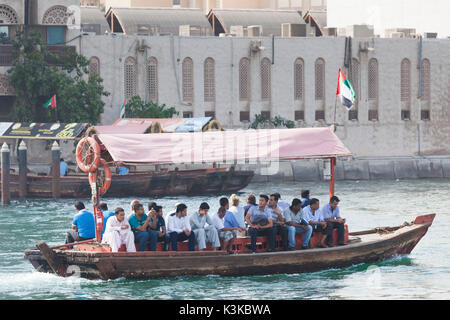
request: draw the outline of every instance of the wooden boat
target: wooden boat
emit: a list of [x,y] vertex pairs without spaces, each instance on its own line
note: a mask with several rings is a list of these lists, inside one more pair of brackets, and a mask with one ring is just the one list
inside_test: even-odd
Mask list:
[[[60,276],[70,276],[74,270],[79,276],[91,279],[140,278],[167,277],[189,275],[216,275],[231,276],[310,272],[323,269],[345,267],[355,264],[376,262],[396,254],[409,254],[431,226],[435,216],[434,214],[419,216],[412,222],[393,227],[378,228],[357,232],[349,233],[346,225],[345,246],[317,248],[321,234],[317,234],[311,238],[310,245],[311,249],[304,250],[267,252],[267,240],[264,236],[257,239],[258,250],[254,255],[249,248],[250,237],[239,237],[234,243],[235,254],[231,255],[222,251],[187,252],[187,242],[180,243],[178,252],[162,251],[161,243],[157,251],[125,252],[112,252],[107,245],[100,244],[103,225],[102,214],[98,207],[100,195],[98,190],[103,190],[106,184],[101,186],[96,171],[91,171],[90,176],[92,191],[92,198],[96,223],[96,238],[74,244],[62,245],[51,248],[44,242],[37,243],[37,249],[25,250],[25,256],[39,272],[53,272]],[[174,155],[173,150],[183,141],[180,150],[188,150],[190,154],[198,152],[206,157],[197,160],[214,162],[249,159],[282,160],[313,158],[328,159],[328,164],[330,179],[330,197],[334,195],[334,173],[337,157],[347,157],[351,154],[330,128],[306,128],[308,129],[270,130],[259,130],[194,133],[184,136],[171,137],[167,134],[145,135],[101,135],[97,138],[102,142],[104,157],[114,162],[141,163],[176,163],[181,160]],[[91,169],[99,152],[90,152],[91,145],[82,159],[87,159]],[[189,147],[188,142],[194,140],[200,145],[200,152],[195,146]],[[238,141],[246,146],[241,150],[237,147],[229,148]],[[297,249],[302,242],[303,235],[296,235]],[[280,239],[277,238],[277,248],[280,249]],[[90,143],[94,144],[98,143],[92,138]],[[87,167],[83,161],[79,167]],[[181,158],[186,162],[186,154]],[[209,145],[213,150],[206,150]],[[338,238],[335,230],[334,239]],[[125,151],[123,145],[128,147]]]
[[[235,171],[233,167],[228,170],[225,168],[175,171],[145,172],[136,172],[125,175],[112,175],[113,182],[104,197],[150,196],[148,197],[161,196],[193,195],[227,193],[239,191],[247,186],[250,182],[254,175],[253,171],[247,170]],[[79,174],[60,177],[60,190],[62,198],[86,198],[91,196],[91,188],[87,178],[87,174]],[[52,198],[52,176],[44,176],[32,174],[28,174],[27,181],[27,197]],[[10,188],[12,197],[19,197],[19,178],[17,174],[11,173],[10,178]]]
[[[265,236],[257,239],[258,249],[256,254],[252,254],[248,246],[250,242],[250,237],[237,238],[234,247],[236,254],[232,255],[222,251],[187,251],[187,242],[181,243],[178,252],[163,251],[160,243],[156,252],[147,251],[134,253],[122,252],[112,253],[107,245],[101,245],[92,241],[81,243],[73,249],[69,249],[65,246],[50,248],[44,243],[38,243],[38,249],[29,249],[25,251],[25,256],[39,272],[55,273],[61,276],[69,276],[74,271],[83,278],[108,280],[122,277],[131,279],[140,278],[152,278],[197,275],[239,276],[311,272],[331,268],[340,268],[362,263],[374,263],[397,254],[409,254],[431,226],[435,215],[431,214],[417,217],[413,222],[394,227],[377,228],[358,232],[346,233],[347,245],[327,248],[316,248],[320,240],[320,235],[314,236],[311,240],[312,249],[291,251],[266,252],[267,242]],[[303,240],[303,235],[296,235],[296,248],[300,248]],[[280,245],[280,237],[276,243]],[[334,239],[338,239],[336,233]]]

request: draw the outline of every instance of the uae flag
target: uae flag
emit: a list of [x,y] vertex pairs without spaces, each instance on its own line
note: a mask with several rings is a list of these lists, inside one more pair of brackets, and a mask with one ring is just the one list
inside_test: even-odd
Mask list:
[[51,107],[51,109],[56,109],[56,95],[54,95],[48,102],[44,104],[44,107],[48,108]]
[[336,96],[340,96],[341,102],[344,106],[345,106],[350,110],[352,107],[356,98],[356,95],[352,85],[351,85],[350,81],[346,79],[345,75],[342,73],[341,69],[339,69],[339,73],[338,80]]
[[121,108],[120,114],[120,118],[123,118],[125,115],[126,104],[126,100],[124,100],[124,102]]

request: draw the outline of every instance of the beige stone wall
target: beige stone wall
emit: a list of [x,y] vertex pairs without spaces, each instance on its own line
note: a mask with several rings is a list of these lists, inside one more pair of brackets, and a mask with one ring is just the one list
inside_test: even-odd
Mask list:
[[[300,127],[310,127],[332,125],[334,116],[335,97],[338,69],[343,67],[345,38],[275,38],[275,59],[272,69],[271,101],[261,101],[261,85],[260,62],[264,57],[272,59],[272,38],[261,38],[263,51],[251,57],[251,100],[247,103],[239,102],[239,60],[249,56],[250,38],[187,37],[89,36],[82,38],[82,53],[88,57],[95,56],[100,57],[101,73],[106,88],[112,95],[105,99],[105,112],[102,117],[102,124],[111,124],[118,118],[124,97],[124,60],[131,55],[138,61],[137,92],[143,99],[146,95],[146,54],[136,50],[137,43],[143,40],[150,48],[147,55],[156,57],[158,61],[158,102],[178,108],[181,117],[183,111],[192,111],[195,117],[204,116],[204,111],[215,111],[217,120],[227,128],[247,128],[249,124],[240,122],[240,111],[249,110],[252,118],[263,110],[271,111],[272,118],[277,115],[294,121],[294,113],[299,107],[294,98],[294,62],[299,57],[304,60],[305,70],[305,121],[296,123]],[[431,121],[420,121],[420,101],[416,99],[418,88],[418,73],[416,69],[418,52],[418,39],[353,39],[353,57],[360,61],[361,97],[358,108],[359,117],[357,121],[348,120],[348,111],[338,103],[337,110],[338,135],[349,149],[357,156],[413,156],[419,153],[419,141],[421,154],[437,155],[450,154],[450,147],[445,137],[450,137],[450,108],[449,89],[450,65],[446,58],[450,53],[450,42],[445,40],[423,40],[423,57],[431,61]],[[368,62],[373,56],[379,62],[379,121],[368,121],[369,102],[368,97]],[[400,81],[400,64],[405,57],[411,61],[411,120],[401,120]],[[324,58],[326,71],[324,111],[325,109],[325,122],[315,121],[316,106],[314,80],[314,65],[317,58]],[[192,105],[187,105],[181,101],[181,72],[182,60],[189,56],[194,62],[194,101]],[[215,102],[205,103],[203,97],[204,61],[209,57],[214,58],[215,64],[216,97]],[[374,50],[367,53],[359,52],[359,43],[368,41]]]

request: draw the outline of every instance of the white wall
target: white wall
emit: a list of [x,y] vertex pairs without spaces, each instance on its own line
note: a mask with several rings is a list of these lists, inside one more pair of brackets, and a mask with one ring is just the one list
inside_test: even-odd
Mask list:
[[398,27],[407,28],[415,28],[418,33],[422,34],[425,32],[438,32],[438,37],[446,37],[450,36],[450,1],[446,0],[340,0],[328,0],[327,17],[327,25],[330,27],[336,27],[341,28],[355,24],[367,24],[374,25],[376,34],[384,36],[385,29]]

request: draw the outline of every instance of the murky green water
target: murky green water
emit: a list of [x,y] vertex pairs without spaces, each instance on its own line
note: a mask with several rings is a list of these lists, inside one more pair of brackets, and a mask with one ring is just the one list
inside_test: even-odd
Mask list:
[[[83,279],[65,278],[36,272],[29,262],[23,259],[23,251],[38,242],[44,240],[51,245],[63,244],[66,230],[70,227],[74,211],[73,206],[74,200],[61,200],[31,199],[24,201],[13,201],[11,206],[0,209],[0,299],[228,299],[258,300],[263,299],[450,299],[450,180],[412,180],[408,181],[380,181],[338,182],[336,186],[337,194],[341,199],[341,215],[347,219],[351,231],[355,231],[380,226],[396,225],[413,220],[416,215],[430,213],[438,214],[433,225],[411,254],[407,256],[398,256],[374,265],[357,265],[342,269],[336,269],[304,274],[241,277],[206,276],[202,277],[180,277],[167,279],[134,281],[123,279],[111,281],[91,281]],[[240,192],[243,199],[248,192],[263,193],[280,192],[283,198],[289,201],[306,188],[324,204],[328,196],[328,183],[313,183],[253,184]],[[137,198],[145,203],[152,199],[163,205],[166,213],[171,210],[176,202],[186,202],[191,213],[206,199],[214,211],[219,207],[218,201],[221,195],[206,197],[146,199]],[[121,206],[128,209],[131,198],[106,199],[110,208]],[[89,199],[82,199],[88,205]]]

